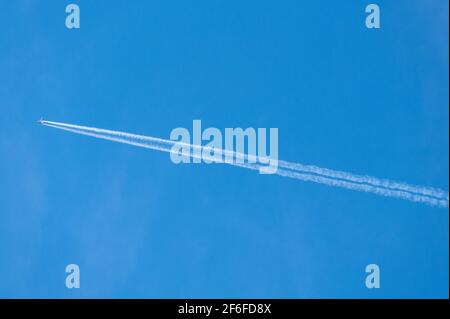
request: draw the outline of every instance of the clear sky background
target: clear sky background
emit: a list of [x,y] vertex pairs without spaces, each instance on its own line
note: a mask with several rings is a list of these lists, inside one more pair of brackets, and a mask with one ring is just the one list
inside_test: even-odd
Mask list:
[[[365,27],[365,1],[217,1],[49,1],[0,1],[0,297],[110,297],[131,298],[198,297],[343,298],[448,297],[449,245],[449,210],[274,176],[262,176],[256,172],[224,165],[174,165],[167,154],[72,134],[36,124],[39,118],[169,138],[170,130],[179,126],[191,128],[193,119],[201,119],[204,126],[225,127],[279,127],[279,155],[280,159],[436,187],[448,190],[448,115],[448,0],[418,0],[374,1],[381,6],[381,30],[370,30]],[[81,5],[81,30],[65,29],[65,6],[72,2]],[[81,267],[81,289],[65,288],[65,267],[72,262]],[[366,264],[377,263],[381,270],[381,289],[365,288]]]

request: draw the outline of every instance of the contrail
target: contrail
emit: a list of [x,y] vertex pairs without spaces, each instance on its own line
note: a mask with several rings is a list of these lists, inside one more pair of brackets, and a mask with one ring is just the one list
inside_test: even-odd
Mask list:
[[[275,174],[300,180],[307,181],[360,191],[417,202],[439,207],[447,208],[449,201],[449,195],[446,191],[435,188],[413,185],[369,176],[357,175],[341,171],[332,170],[311,165],[307,165],[283,161],[278,161],[278,169]],[[184,143],[158,138],[98,128],[43,120],[38,123],[51,127],[79,134],[150,149],[172,153],[176,153],[173,148],[174,145],[178,145],[188,149],[189,151],[182,154],[194,158],[198,158],[213,161],[217,158],[209,154],[214,150],[214,154],[230,156],[231,158],[247,160],[247,162],[240,163],[235,161],[224,163],[253,170],[260,170],[265,168],[266,166],[257,162],[256,156],[222,149],[214,149],[204,146]],[[200,150],[200,152],[193,152],[193,150]],[[201,152],[204,150],[208,152]]]

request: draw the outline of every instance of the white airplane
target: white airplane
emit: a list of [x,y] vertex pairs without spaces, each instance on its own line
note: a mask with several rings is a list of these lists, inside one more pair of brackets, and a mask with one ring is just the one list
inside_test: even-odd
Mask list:
[[43,124],[43,120],[44,121],[42,117],[37,121],[39,124]]

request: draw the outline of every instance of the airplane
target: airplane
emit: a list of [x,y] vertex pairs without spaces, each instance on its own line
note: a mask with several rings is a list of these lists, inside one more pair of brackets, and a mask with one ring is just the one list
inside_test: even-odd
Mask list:
[[43,120],[44,121],[42,117],[37,121],[39,124],[43,124]]

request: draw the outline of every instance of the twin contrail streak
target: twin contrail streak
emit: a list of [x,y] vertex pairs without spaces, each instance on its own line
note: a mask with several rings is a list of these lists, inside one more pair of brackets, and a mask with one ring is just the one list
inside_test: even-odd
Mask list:
[[[278,166],[277,175],[307,181],[360,191],[417,202],[439,207],[447,208],[449,201],[449,195],[447,191],[435,188],[413,185],[369,176],[359,175],[308,165],[283,161],[279,161]],[[159,138],[97,128],[64,123],[41,120],[40,123],[47,126],[79,134],[150,149],[172,153],[177,153],[173,149],[173,145],[181,145],[190,151],[182,154],[192,158],[196,158],[213,161],[216,159],[211,153],[228,155],[235,159],[245,159],[247,162],[240,163],[236,161],[224,163],[253,170],[259,170],[263,169],[267,166],[256,161],[255,156],[222,149],[213,149],[203,146],[183,143]],[[248,160],[253,158],[253,162]]]

